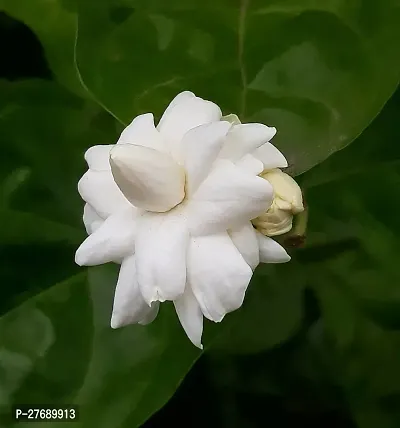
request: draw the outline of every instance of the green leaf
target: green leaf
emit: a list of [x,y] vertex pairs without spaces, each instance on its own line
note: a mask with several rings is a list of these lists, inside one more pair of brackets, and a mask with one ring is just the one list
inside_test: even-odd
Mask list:
[[397,143],[400,139],[400,128],[396,122],[400,114],[400,90],[397,90],[376,119],[371,124],[349,147],[334,154],[322,164],[317,166],[302,177],[302,186],[307,189],[334,181],[345,180],[361,174],[380,174],[390,168],[395,167],[400,164],[400,145]]
[[150,111],[159,116],[173,96],[182,90],[192,90],[200,96],[217,102],[225,113],[237,113],[247,121],[257,121],[276,126],[279,132],[274,141],[287,157],[293,173],[301,173],[350,143],[374,118],[395,89],[400,75],[400,62],[395,41],[400,38],[400,10],[398,0],[349,2],[345,0],[318,1],[240,1],[228,2],[224,0],[203,2],[174,0],[167,3],[160,1],[143,2],[138,0],[106,1],[100,4],[94,0],[80,1],[77,49],[77,66],[88,89],[102,104],[126,125],[136,114]]
[[[304,267],[297,275],[306,275],[309,288],[313,290],[319,301],[320,318],[310,331],[309,342],[316,360],[323,364],[330,383],[340,389],[359,426],[369,428],[377,425],[390,428],[399,426],[400,420],[397,403],[399,395],[400,373],[397,356],[400,352],[400,304],[397,242],[400,234],[398,226],[400,171],[396,155],[398,147],[393,144],[398,131],[393,120],[399,95],[395,95],[381,116],[358,141],[317,168],[318,174],[312,171],[304,177],[303,183],[312,183],[315,178],[321,178],[317,186],[310,186],[306,194],[310,211],[309,232],[309,242],[313,247],[300,251],[297,257]],[[336,240],[353,244],[344,246],[336,245],[335,251],[326,254],[327,243],[332,243]],[[340,171],[341,166],[348,168],[349,173],[342,177],[338,174],[331,180],[329,174],[336,167]],[[365,142],[364,151],[355,149],[361,141]],[[326,176],[328,183],[322,181]]]
[[42,217],[81,226],[82,204],[75,186],[84,171],[85,166],[83,154],[91,146],[97,144],[106,144],[116,140],[115,120],[93,103],[78,98],[55,83],[38,80],[11,82],[0,81],[2,96],[0,103],[0,125],[3,137],[3,155],[1,161],[9,175],[15,170],[22,167],[30,169],[30,176],[26,183],[22,183],[16,195],[12,195],[10,208],[26,212],[34,212]]
[[19,244],[28,245],[33,243],[44,242],[50,243],[52,242],[65,243],[74,245],[78,245],[85,237],[84,231],[67,225],[42,218],[34,214],[27,212],[21,212],[14,210],[4,210],[0,209],[0,236],[0,245],[14,245]]
[[[3,421],[9,415],[9,406],[14,403],[76,404],[80,406],[80,420],[74,424],[78,427],[95,426],[99,428],[114,426],[134,428],[139,426],[169,399],[188,370],[201,352],[190,343],[171,308],[164,306],[156,321],[148,326],[131,326],[112,331],[109,323],[117,270],[107,267],[89,269],[88,277],[83,273],[55,286],[23,304],[0,319],[0,377],[2,385],[0,403],[3,407]],[[22,425],[9,421],[9,427]],[[49,422],[49,428],[58,424]]]
[[50,2],[46,0],[32,0],[26,1],[0,0],[0,9],[14,18],[23,22],[36,34],[44,48],[49,65],[58,81],[72,91],[81,96],[85,96],[85,92],[81,85],[74,66],[74,47],[77,17],[72,5],[62,0],[55,0]]

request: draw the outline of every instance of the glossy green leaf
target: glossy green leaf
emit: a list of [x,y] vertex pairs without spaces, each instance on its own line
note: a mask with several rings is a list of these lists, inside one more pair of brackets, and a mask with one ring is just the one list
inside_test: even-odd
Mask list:
[[224,113],[237,113],[248,121],[258,121],[276,126],[279,131],[274,141],[288,157],[292,173],[304,172],[353,140],[374,118],[396,87],[400,74],[400,63],[396,42],[400,36],[400,9],[398,0],[349,2],[345,0],[320,2],[312,1],[208,1],[202,2],[175,0],[171,2],[128,0],[117,2],[107,1],[100,4],[93,0],[80,1],[77,52],[77,66],[88,89],[102,104],[126,124],[137,114],[150,111],[159,115],[176,93],[188,89],[221,105]]
[[302,177],[302,186],[307,189],[335,181],[347,180],[352,176],[356,176],[360,174],[380,175],[388,169],[400,164],[400,146],[398,142],[400,139],[400,128],[396,122],[400,114],[400,91],[397,90],[376,119],[371,124],[354,142],[353,144],[344,150],[334,154],[322,164],[317,166]]
[[[187,339],[172,309],[164,306],[157,320],[149,326],[132,326],[112,331],[109,323],[116,277],[116,269],[102,267],[89,270],[88,277],[84,272],[29,300],[0,319],[0,377],[2,381],[0,404],[3,410],[2,420],[9,418],[9,406],[13,403],[45,403],[55,405],[65,403],[80,405],[80,420],[73,425],[79,427],[95,426],[99,428],[114,426],[134,428],[139,426],[171,396],[200,353]],[[9,422],[8,427],[25,425]],[[49,428],[58,424],[49,422]]]

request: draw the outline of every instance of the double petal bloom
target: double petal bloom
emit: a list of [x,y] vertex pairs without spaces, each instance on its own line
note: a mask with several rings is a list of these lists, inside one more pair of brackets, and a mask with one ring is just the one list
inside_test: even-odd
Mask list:
[[263,172],[288,166],[285,157],[269,142],[276,132],[275,128],[256,123],[243,124],[230,116],[223,118],[220,108],[215,104],[197,97],[192,92],[181,92],[170,104],[155,128],[153,114],[144,114],[136,117],[122,133],[116,144],[91,147],[85,155],[89,168],[77,185],[85,204],[83,220],[89,235],[76,252],[76,263],[89,266],[112,262],[120,263],[121,267],[115,293],[111,325],[115,328],[132,323],[147,324],[156,317],[160,301],[173,300],[178,317],[190,340],[200,348],[203,328],[203,316],[215,322],[221,321],[226,314],[240,307],[254,270],[260,262],[273,263],[287,262],[290,258],[285,250],[275,241],[257,231],[250,221],[269,211],[274,198],[273,185],[266,179],[259,176]]

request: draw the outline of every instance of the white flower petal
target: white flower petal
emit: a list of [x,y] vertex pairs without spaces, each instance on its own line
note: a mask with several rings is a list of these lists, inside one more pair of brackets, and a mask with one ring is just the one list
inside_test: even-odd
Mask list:
[[138,224],[138,232],[136,240],[136,259],[139,285],[144,298],[149,305],[154,301],[174,300],[183,293],[186,281],[186,260],[188,233],[185,217],[177,210],[173,210],[168,213],[161,214],[145,212],[140,218]]
[[276,133],[276,129],[260,123],[249,123],[245,124],[240,124],[232,127],[227,136],[226,142],[220,156],[221,159],[229,159],[235,161],[243,157],[246,153],[250,153],[272,139]]
[[157,127],[162,136],[165,138],[171,153],[176,160],[180,161],[181,157],[181,142],[185,133],[191,129],[204,124],[220,120],[222,114],[220,108],[215,104],[209,101],[204,100],[200,98],[187,95],[183,96],[165,111]]
[[263,162],[264,166],[264,170],[269,170],[275,168],[284,168],[288,166],[287,160],[284,156],[275,146],[270,143],[266,143],[254,151],[253,154],[256,158]]
[[145,325],[149,324],[154,321],[158,314],[160,305],[160,302],[156,301],[158,302],[155,302],[151,303],[150,310],[146,316],[141,320],[138,323],[141,325]]
[[132,256],[125,258],[122,263],[115,292],[113,309],[111,321],[111,328],[117,328],[131,324],[141,323],[148,318],[149,315],[153,316],[157,315],[158,307],[158,302],[154,302],[154,308],[148,305],[141,294],[137,280],[135,256],[133,254]]
[[155,127],[154,122],[154,116],[150,113],[145,113],[134,118],[130,125],[125,128],[118,139],[117,144],[132,144],[146,147],[165,152],[167,149],[162,137],[159,132]]
[[203,315],[200,307],[191,289],[190,284],[187,284],[184,293],[173,302],[180,322],[188,337],[194,345],[203,350],[203,345],[201,344],[201,340],[203,329]]
[[193,92],[189,91],[184,91],[175,96],[175,97],[170,103],[166,109],[164,113],[164,115],[169,114],[169,113],[172,109],[174,107],[178,104],[182,102],[192,98],[196,98],[195,94]]
[[220,151],[224,141],[224,138],[231,126],[228,122],[220,121],[199,126],[187,132],[183,138],[182,143],[182,159],[186,172],[186,189],[189,195],[193,193],[208,174],[212,166]]
[[242,305],[246,290],[252,276],[252,271],[232,242],[227,233],[222,233],[217,235],[203,236],[192,238],[189,245],[188,258],[188,282],[191,284],[193,292],[201,308],[204,315],[211,320],[216,322],[220,322],[226,314],[238,308]]
[[90,169],[96,171],[105,171],[110,170],[109,157],[110,152],[114,145],[97,145],[89,148],[85,153],[84,157]]
[[235,164],[235,165],[244,170],[254,175],[259,175],[264,169],[263,163],[259,160],[250,154],[246,154],[245,156],[238,160]]
[[239,225],[256,217],[267,210],[271,204],[273,197],[273,190],[268,181],[250,174],[226,160],[220,160],[216,162],[216,166],[194,194],[188,205],[189,215],[189,226],[192,234],[204,234],[220,232]]
[[78,183],[78,190],[83,200],[91,205],[101,217],[105,219],[110,215],[131,206],[128,200],[124,196],[116,184],[110,171],[96,171],[88,170],[82,177]]
[[90,235],[100,227],[104,220],[101,218],[91,205],[86,203],[84,207],[83,220],[87,233]]
[[102,225],[83,242],[76,252],[75,260],[78,265],[83,266],[93,266],[113,261],[117,262],[130,254],[134,253],[134,242],[136,233],[137,213],[137,208],[131,207],[107,218]]
[[242,226],[228,230],[228,232],[234,244],[241,254],[244,259],[252,269],[253,272],[259,263],[259,248],[255,230],[250,221]]
[[260,254],[260,263],[282,263],[290,261],[291,257],[287,253],[285,249],[278,243],[271,238],[263,235],[260,232],[256,231],[256,234],[259,246]]
[[122,144],[114,147],[110,155],[110,161],[112,173],[116,183],[126,197],[133,205],[151,211],[160,212],[164,212],[169,210],[181,202],[185,194],[184,188],[185,184],[185,177],[184,170],[168,155],[147,147],[128,144]]

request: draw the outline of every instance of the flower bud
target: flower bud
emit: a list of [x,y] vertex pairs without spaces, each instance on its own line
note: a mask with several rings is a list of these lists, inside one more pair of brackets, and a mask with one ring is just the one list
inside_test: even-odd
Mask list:
[[279,169],[272,169],[274,170],[264,171],[260,176],[270,182],[274,190],[274,199],[269,209],[263,214],[253,220],[254,226],[263,234],[267,236],[274,236],[284,234],[291,230],[292,226],[293,215],[304,211],[302,193],[300,188],[294,179]]

